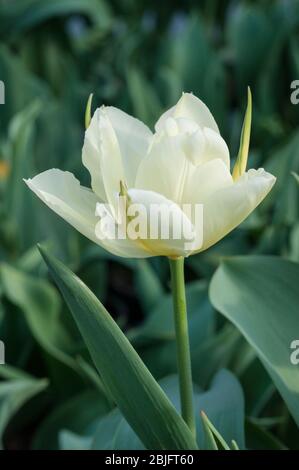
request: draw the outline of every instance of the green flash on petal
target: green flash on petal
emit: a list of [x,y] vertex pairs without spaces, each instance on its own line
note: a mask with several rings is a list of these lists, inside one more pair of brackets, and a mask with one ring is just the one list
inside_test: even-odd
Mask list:
[[89,126],[91,121],[91,108],[93,95],[92,92],[89,96],[86,107],[85,114],[85,128],[86,130]]
[[[124,197],[125,199],[126,211],[128,207],[132,202],[131,199],[128,193],[128,189],[126,184],[124,181],[120,180],[120,188],[119,195],[120,197]],[[126,218],[127,222],[129,222],[134,218],[127,215],[126,214]]]
[[128,192],[126,183],[124,183],[121,179],[120,184],[120,190],[119,195],[122,196],[126,197],[127,199],[128,195]]
[[235,181],[241,176],[243,175],[246,170],[248,155],[250,139],[251,128],[252,112],[252,98],[250,89],[248,86],[247,102],[247,106],[241,134],[239,151],[235,165],[233,169],[232,176]]

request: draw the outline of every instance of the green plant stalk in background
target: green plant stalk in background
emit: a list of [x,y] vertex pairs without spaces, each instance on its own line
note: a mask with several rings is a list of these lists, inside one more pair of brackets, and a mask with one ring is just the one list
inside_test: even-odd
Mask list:
[[186,300],[184,274],[184,257],[173,259],[169,258],[171,274],[171,281],[173,301],[176,342],[180,392],[181,408],[182,417],[194,435],[196,435],[195,419],[193,398],[192,377],[189,338]]

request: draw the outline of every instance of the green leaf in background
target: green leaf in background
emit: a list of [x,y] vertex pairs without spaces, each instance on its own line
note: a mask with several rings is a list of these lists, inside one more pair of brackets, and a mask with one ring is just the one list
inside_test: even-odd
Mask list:
[[11,418],[27,401],[45,389],[48,385],[48,381],[44,379],[39,379],[23,378],[1,382],[0,383],[0,450],[2,446],[2,438],[6,427]]
[[[214,313],[207,296],[207,286],[206,282],[196,281],[187,285],[186,290],[186,294],[188,310],[189,324],[190,343],[198,344],[214,330],[215,322]],[[168,340],[175,339],[175,332],[173,314],[172,298],[171,294],[166,294],[160,297],[160,300],[150,313],[140,329],[139,330],[139,335],[145,337],[152,338],[157,340],[166,339]]]
[[2,263],[0,266],[0,277],[3,287],[3,291],[7,298],[24,312],[27,322],[36,340],[49,354],[69,367],[75,370],[77,369],[76,361],[70,355],[66,353],[67,349],[71,349],[71,340],[63,326],[59,320],[60,300],[56,292],[51,285],[44,280],[34,277],[22,272],[7,264]]
[[109,314],[88,288],[66,267],[43,249],[40,249],[52,275],[63,295],[70,309],[106,386],[125,417],[142,440],[146,447],[150,449],[196,449],[196,444],[190,430],[178,414],[139,357],[125,336]]
[[97,391],[88,390],[65,401],[56,406],[52,411],[37,428],[33,441],[33,449],[45,450],[49,449],[52,450],[58,449],[60,436],[59,435],[61,430],[67,430],[73,433],[87,436],[92,436],[93,432],[93,423],[109,412],[111,408],[104,395]]
[[[12,53],[9,47],[2,43],[0,49],[0,67],[1,79],[5,84],[5,106],[0,107],[1,126],[0,133],[2,136],[14,119],[15,115],[20,112],[22,113],[24,109],[30,109],[34,101],[49,101],[50,91],[48,85],[45,83],[38,77],[30,72],[19,57]],[[3,26],[3,22],[1,22],[1,26]]]
[[248,419],[246,422],[246,431],[247,445],[249,449],[262,450],[287,450],[286,446],[265,429],[264,429],[252,420]]
[[[229,17],[226,25],[228,41],[236,59],[237,76],[239,81],[239,89],[243,91],[245,87],[251,84],[254,78],[262,69],[265,53],[271,53],[270,45],[273,38],[273,31],[271,27],[271,23],[269,17],[263,9],[258,5],[248,5],[240,2]],[[252,47],[248,48],[249,40]]]
[[143,259],[137,259],[136,262],[135,283],[136,289],[136,294],[139,298],[142,305],[145,313],[150,312],[153,308],[160,300],[164,294],[164,290],[157,274],[154,270],[152,266],[147,260]]
[[[244,362],[235,360],[233,365],[233,369],[241,382],[244,390],[247,414],[252,417],[257,417],[262,413],[276,393],[276,388],[272,380],[264,366],[256,355],[255,351],[243,336],[243,340],[239,347],[235,352],[235,358],[239,357],[244,358]],[[244,341],[248,348],[247,354],[244,343]]]
[[42,0],[25,0],[21,2],[16,0],[1,6],[0,12],[3,19],[0,30],[0,35],[6,35],[15,36],[52,18],[63,16],[70,14],[85,14],[94,22],[101,26],[106,28],[109,23],[109,10],[106,2],[99,0],[51,0],[51,2],[46,2]]
[[291,231],[290,236],[290,242],[289,240],[290,246],[290,260],[297,262],[299,262],[299,223],[295,224]]
[[[198,387],[194,385],[194,398],[196,417],[197,441],[200,449],[207,450],[209,446],[206,441],[205,429],[199,415],[203,410],[211,416],[213,420],[217,425],[219,430],[224,437],[220,439],[231,441],[233,439],[240,440],[241,448],[244,448],[244,406],[242,392],[237,380],[230,372],[222,369],[214,378],[208,390],[204,392]],[[144,449],[143,444],[124,418],[117,408],[109,414],[100,419],[94,433],[93,441],[91,447],[96,450],[139,450]],[[162,379],[159,384],[175,407],[179,412],[180,406],[178,379],[177,375],[171,375]]]
[[224,260],[214,275],[210,287],[210,298],[214,307],[236,325],[255,350],[271,377],[287,405],[297,424],[299,424],[299,370],[297,366],[292,364],[290,357],[292,351],[290,347],[293,340],[298,339],[299,329],[299,318],[298,314],[299,302],[299,265],[289,261],[273,257],[257,256],[239,257]]
[[127,84],[129,93],[133,108],[133,114],[149,126],[153,126],[157,118],[161,112],[161,106],[156,92],[151,83],[146,78],[138,67],[130,66],[127,71]]
[[[175,77],[180,86],[179,94],[175,97],[177,101],[183,91],[192,92],[206,103],[211,110],[213,115],[217,116],[217,121],[221,130],[227,125],[225,115],[226,117],[227,96],[225,92],[226,86],[226,78],[223,64],[221,56],[213,51],[209,42],[208,33],[206,26],[199,15],[190,14],[180,26],[180,32],[176,34],[169,30],[161,48],[160,57],[160,62],[163,67],[167,66],[172,72],[172,82]],[[196,45],[196,54],[190,52],[194,49],[194,45]],[[217,97],[214,91],[217,87]]]
[[244,426],[244,399],[241,387],[236,377],[229,371],[222,369],[214,376],[212,381],[208,390],[203,393],[198,393],[195,400],[195,406],[198,413],[196,417],[197,421],[198,441],[200,448],[205,448],[205,437],[200,418],[200,412],[204,412],[208,416],[210,420],[226,442],[236,441],[242,450],[245,448]]
[[109,414],[102,418],[97,425],[91,444],[91,449],[96,450],[144,450],[145,448],[141,441],[120,412],[119,409],[115,409]]
[[203,338],[202,343],[198,342],[198,343],[191,352],[193,376],[196,382],[201,386],[206,387],[216,372],[221,368],[228,367],[231,363],[237,352],[240,345],[240,333],[231,325],[227,324],[213,335]]
[[[292,172],[299,173],[299,154],[297,150],[299,142],[299,132],[295,132],[289,136],[289,138],[285,144],[272,153],[271,157],[267,163],[267,171],[269,171],[277,177],[277,181],[273,189],[263,205],[265,209],[270,205],[273,204],[275,209],[273,217],[275,222],[278,224],[294,224],[298,221],[299,213],[299,209],[298,186],[295,179],[291,174]],[[281,226],[279,225],[280,230],[281,232]]]
[[[2,285],[4,298],[9,300],[10,304],[5,315],[10,319],[12,315],[12,309],[15,309],[14,314],[15,318],[11,326],[11,336],[20,330],[15,320],[23,320],[25,328],[24,335],[30,349],[28,353],[32,350],[36,342],[40,348],[43,363],[46,363],[48,369],[47,374],[61,399],[78,392],[87,384],[91,384],[90,377],[85,368],[79,367],[77,360],[79,355],[84,355],[88,354],[76,326],[67,310],[63,313],[61,300],[55,288],[47,281],[22,271],[5,263],[0,263],[0,284]],[[15,353],[24,354],[26,349],[23,341],[23,347],[19,348],[19,339],[10,340],[10,347],[14,346]],[[15,355],[8,349],[8,360],[13,363]],[[23,362],[16,364],[23,368]],[[5,342],[9,339],[6,333]],[[26,354],[25,360],[29,360]]]
[[59,434],[59,446],[60,450],[89,450],[91,446],[92,440],[92,438],[88,436],[82,436],[67,430],[62,430]]
[[[129,332],[132,339],[133,343],[138,349],[143,359],[155,377],[160,379],[171,373],[176,373],[177,369],[175,335],[174,328],[172,299],[170,294],[164,294],[160,299],[156,306],[149,312],[143,324],[139,327]],[[186,294],[188,311],[190,344],[192,360],[194,382],[202,385],[203,379],[207,379],[207,374],[202,374],[202,368],[206,367],[208,359],[212,358],[212,354],[215,348],[208,351],[206,356],[201,360],[199,349],[213,333],[215,329],[215,317],[213,308],[209,302],[206,282],[199,281],[195,281],[186,285]],[[223,364],[218,356],[213,363],[216,367],[209,369],[208,380],[203,380],[206,387],[214,374]]]
[[29,374],[22,370],[12,366],[5,363],[6,364],[1,364],[0,371],[0,377],[3,379],[7,380],[26,379],[30,379],[31,377]]
[[[33,138],[35,130],[34,123],[41,109],[41,102],[35,100],[18,114],[16,114],[10,123],[8,131],[9,135],[9,143],[7,147],[7,153],[9,157],[9,161],[12,168],[7,179],[7,197],[5,201],[5,208],[13,224],[19,241],[21,237],[18,230],[21,226],[28,227],[30,214],[27,210],[27,206],[29,198],[24,187],[21,183],[23,177],[31,171],[32,166]],[[23,239],[30,239],[30,233],[22,234]]]

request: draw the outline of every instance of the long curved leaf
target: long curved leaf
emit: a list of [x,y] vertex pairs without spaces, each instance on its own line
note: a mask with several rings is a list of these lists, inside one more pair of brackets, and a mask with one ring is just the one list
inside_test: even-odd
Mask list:
[[116,323],[90,290],[65,266],[42,248],[40,248],[41,253],[49,268],[51,274],[70,309],[98,370],[103,380],[122,413],[144,444],[149,449],[196,449],[197,447],[194,437],[183,420],[177,412]]

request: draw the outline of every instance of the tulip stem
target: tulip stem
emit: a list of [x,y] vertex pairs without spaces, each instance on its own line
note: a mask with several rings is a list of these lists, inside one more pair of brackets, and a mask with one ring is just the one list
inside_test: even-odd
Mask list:
[[196,435],[192,382],[192,377],[190,351],[187,313],[184,276],[184,257],[173,259],[169,258],[171,275],[171,281],[173,302],[176,342],[180,392],[181,406],[181,413],[184,420],[194,435]]

